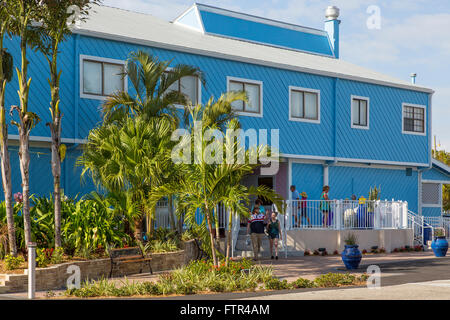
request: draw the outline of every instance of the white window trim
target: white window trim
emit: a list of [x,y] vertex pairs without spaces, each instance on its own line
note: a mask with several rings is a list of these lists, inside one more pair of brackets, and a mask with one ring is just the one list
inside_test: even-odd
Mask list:
[[[120,60],[101,57],[85,55],[80,55],[79,70],[80,68],[80,98],[87,99],[100,100],[104,101],[109,97],[107,96],[103,96],[97,95],[87,94],[83,92],[83,76],[84,66],[83,61],[85,60],[89,60],[98,62],[102,62],[114,64],[119,64],[124,66],[125,69],[126,64],[126,60]],[[126,74],[123,80],[124,82],[124,91],[127,92],[128,90],[128,77]]]
[[230,81],[242,82],[246,83],[259,85],[260,89],[260,112],[258,113],[235,111],[236,114],[242,116],[257,117],[262,118],[263,116],[263,83],[262,81],[235,77],[227,76],[227,92],[231,91],[230,90]]
[[[425,105],[420,105],[409,103],[402,103],[402,110],[401,108],[402,116],[401,120],[402,122],[402,134],[415,135],[423,136],[427,136],[427,109]],[[417,132],[405,131],[404,128],[404,109],[406,106],[425,109],[424,110],[424,131],[423,133]]]
[[[350,111],[351,115],[351,128],[356,129],[369,130],[370,128],[370,99],[369,97],[365,97],[353,95],[351,95]],[[363,100],[367,102],[367,126],[355,125],[353,119],[354,121],[353,106],[353,101],[354,99],[361,100]]]
[[[321,103],[320,90],[308,88],[299,87],[293,86],[289,86],[289,121],[304,122],[309,123],[320,124],[321,118]],[[292,107],[291,109],[292,104],[291,101],[292,91],[301,91],[305,92],[316,93],[318,96],[318,118],[317,120],[298,118],[296,117],[292,117]]]
[[[198,100],[197,104],[201,104],[202,102],[202,95],[201,97],[202,91],[202,83],[200,77],[197,77],[198,83],[197,90]],[[172,106],[176,107],[175,108],[183,110],[185,109],[185,106],[178,104],[176,104]],[[168,67],[167,66],[166,71],[170,71],[173,70],[173,67]]]

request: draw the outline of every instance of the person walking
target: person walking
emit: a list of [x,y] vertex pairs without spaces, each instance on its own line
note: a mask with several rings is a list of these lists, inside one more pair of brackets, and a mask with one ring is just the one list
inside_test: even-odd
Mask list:
[[267,226],[268,231],[268,235],[270,243],[270,249],[271,259],[274,259],[273,251],[273,247],[275,244],[275,259],[278,260],[278,242],[279,238],[282,242],[281,233],[280,222],[277,218],[277,213],[273,212]]
[[329,186],[324,186],[323,189],[323,191],[320,198],[321,202],[320,203],[320,208],[322,212],[323,216],[323,226],[325,229],[328,225],[330,221],[329,220],[330,207],[328,193],[330,189]]
[[248,222],[247,227],[247,235],[250,235],[253,250],[254,254],[254,261],[258,260],[262,243],[263,236],[265,235],[265,227],[266,223],[265,219],[265,215],[261,213],[259,207],[255,207]]

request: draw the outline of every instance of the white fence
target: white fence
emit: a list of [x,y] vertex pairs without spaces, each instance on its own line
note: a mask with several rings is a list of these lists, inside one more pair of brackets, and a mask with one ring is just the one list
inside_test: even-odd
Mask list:
[[335,230],[358,229],[403,229],[408,228],[408,207],[407,202],[397,201],[363,201],[365,202],[342,200],[296,200],[292,201],[288,201],[287,214],[287,230],[302,229],[331,229]]
[[432,231],[432,236],[434,236],[434,233],[435,229],[440,228],[444,230],[445,235],[447,239],[450,239],[450,217],[444,217],[440,216],[442,217],[423,217],[424,219],[425,227],[431,227]]

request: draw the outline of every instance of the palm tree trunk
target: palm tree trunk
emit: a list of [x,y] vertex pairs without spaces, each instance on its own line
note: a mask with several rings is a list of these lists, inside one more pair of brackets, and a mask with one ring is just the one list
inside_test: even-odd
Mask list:
[[138,218],[135,220],[134,237],[136,241],[138,241],[142,242],[142,230],[143,218]]
[[168,195],[168,206],[169,220],[170,228],[172,231],[176,230],[175,221],[173,210],[173,198],[171,194],[169,197]]
[[219,205],[216,206],[215,214],[216,218],[215,219],[215,233],[216,247],[219,252],[220,252],[220,245],[219,220]]
[[30,162],[29,147],[29,138],[27,134],[24,134],[22,128],[19,133],[20,142],[19,151],[20,168],[22,177],[22,186],[23,206],[22,210],[24,222],[25,244],[28,249],[28,243],[31,242],[31,229],[30,208],[30,204],[29,199],[30,199],[29,176],[29,166]]
[[231,209],[230,211],[228,225],[227,236],[227,240],[226,259],[226,266],[228,266],[229,259],[230,257],[232,241],[231,236],[232,238],[232,229],[233,225],[232,224],[233,216],[233,212]]
[[10,157],[8,149],[8,129],[5,120],[4,95],[4,91],[6,80],[0,86],[0,120],[1,140],[0,142],[1,146],[0,153],[1,161],[2,183],[4,192],[6,212],[8,235],[8,239],[10,254],[13,256],[17,256],[16,234],[15,235],[14,215],[12,201],[12,191],[11,174]]
[[207,208],[205,213],[209,229],[210,238],[211,244],[211,249],[213,262],[214,266],[218,266],[217,257],[216,257],[214,241],[212,230],[212,227],[210,214],[208,209]]

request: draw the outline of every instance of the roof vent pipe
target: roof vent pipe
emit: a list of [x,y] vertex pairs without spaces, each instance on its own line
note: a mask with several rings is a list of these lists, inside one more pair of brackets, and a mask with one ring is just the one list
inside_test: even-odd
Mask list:
[[341,21],[339,20],[338,19],[340,13],[340,9],[334,6],[330,6],[326,8],[325,17],[326,17],[325,24],[325,31],[328,33],[331,44],[333,48],[335,58],[339,58],[339,26]]
[[417,74],[416,73],[412,73],[411,76],[411,82],[412,84],[416,84],[416,80]]

